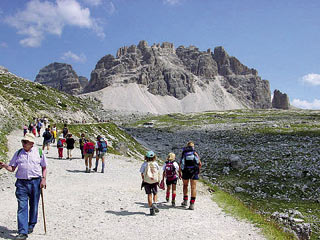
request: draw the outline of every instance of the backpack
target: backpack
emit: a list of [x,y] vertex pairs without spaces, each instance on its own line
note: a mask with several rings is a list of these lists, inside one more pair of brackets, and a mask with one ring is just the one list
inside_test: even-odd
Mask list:
[[182,170],[188,172],[193,175],[199,173],[199,160],[195,153],[195,149],[191,148],[188,147],[184,149],[182,155]]
[[177,178],[176,171],[174,164],[175,163],[171,161],[167,161],[166,163],[165,170],[165,174],[168,181],[172,181],[176,179]]
[[43,136],[46,140],[47,140],[51,139],[52,136],[50,132],[48,131],[46,131]]
[[160,172],[158,168],[156,163],[153,161],[149,162],[147,162],[147,165],[144,172],[144,182],[151,184],[156,183],[160,181]]
[[107,142],[103,140],[101,141],[99,141],[98,144],[98,149],[100,153],[104,153],[107,152]]
[[63,146],[62,141],[59,139],[57,143],[57,147],[60,148],[64,147]]
[[87,154],[93,154],[94,153],[94,149],[95,149],[93,144],[88,144],[88,147],[86,151]]

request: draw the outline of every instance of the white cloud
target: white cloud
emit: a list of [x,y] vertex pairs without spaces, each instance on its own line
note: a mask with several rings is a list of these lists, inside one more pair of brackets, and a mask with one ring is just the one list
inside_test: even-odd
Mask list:
[[172,5],[176,5],[180,3],[181,3],[182,0],[163,0],[164,5],[165,4]]
[[6,22],[17,29],[19,34],[27,36],[19,42],[26,47],[36,47],[40,46],[46,34],[61,35],[64,27],[68,25],[83,28],[93,29],[99,37],[104,38],[104,33],[102,28],[95,19],[90,16],[90,11],[88,8],[84,8],[75,0],[58,0],[54,3],[48,1],[32,0],[27,3],[26,9],[18,12],[13,16],[7,17]]
[[320,74],[310,73],[312,74],[308,74],[302,77],[302,79],[303,83],[304,83],[316,86],[319,85],[320,85]]
[[86,62],[86,57],[83,53],[79,55],[76,54],[70,51],[66,52],[65,52],[61,58],[61,59],[65,60],[69,60],[70,59],[75,62],[79,62],[82,63]]
[[108,15],[113,15],[116,10],[115,6],[111,0],[107,5],[107,12],[110,14]]
[[94,6],[98,6],[102,4],[102,0],[83,0],[86,4]]
[[0,45],[1,48],[7,48],[8,46],[9,45],[5,42],[1,42]]
[[292,105],[299,108],[306,109],[320,109],[320,100],[318,99],[314,99],[313,102],[309,102],[305,100],[295,99],[291,102],[291,106]]

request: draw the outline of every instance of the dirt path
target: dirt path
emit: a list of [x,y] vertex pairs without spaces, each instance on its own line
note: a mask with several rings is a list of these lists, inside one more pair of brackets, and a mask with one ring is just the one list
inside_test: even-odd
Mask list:
[[[67,239],[65,240],[81,239],[85,240],[92,239],[196,239],[250,239],[255,240],[264,239],[257,228],[248,223],[239,221],[225,214],[211,198],[206,186],[200,185],[196,202],[196,207],[194,211],[184,209],[180,207],[173,208],[165,202],[165,191],[159,190],[160,213],[156,216],[150,216],[145,193],[140,190],[141,179],[139,169],[142,162],[129,158],[113,155],[107,155],[106,170],[104,174],[99,173],[84,173],[84,162],[80,158],[80,150],[75,150],[71,161],[65,159],[61,160],[57,159],[57,151],[54,144],[47,155],[48,159],[48,171],[47,188],[44,192],[47,227],[47,234],[44,235],[41,204],[39,210],[39,220],[34,230],[28,239],[32,240]],[[2,170],[0,172],[0,239],[15,239],[17,226],[16,217],[17,204],[14,185],[15,179],[14,174]],[[21,131],[12,133],[9,139],[10,157],[20,147]],[[179,206],[182,199],[182,182],[178,185],[177,202]],[[42,143],[42,138],[37,138],[38,144]]]

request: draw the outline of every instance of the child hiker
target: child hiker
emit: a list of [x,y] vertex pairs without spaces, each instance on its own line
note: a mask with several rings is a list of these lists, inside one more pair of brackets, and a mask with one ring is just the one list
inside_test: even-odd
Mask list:
[[163,176],[162,180],[164,180],[165,177],[166,179],[167,190],[166,193],[166,201],[169,202],[169,201],[171,186],[172,184],[172,206],[174,207],[176,206],[175,202],[176,194],[176,186],[178,178],[179,165],[178,164],[175,160],[175,154],[173,153],[169,153],[167,157],[167,160],[163,166],[162,171],[163,169]]
[[62,159],[63,157],[63,149],[65,141],[65,138],[64,140],[62,133],[59,137],[59,138],[57,142],[57,147],[58,151],[59,159]]
[[142,186],[144,186],[146,194],[148,195],[148,205],[150,209],[150,215],[154,215],[159,212],[159,210],[157,206],[157,187],[159,183],[160,179],[160,168],[156,161],[156,156],[154,152],[152,151],[148,151],[145,157],[145,161],[141,166],[140,171],[142,179]]

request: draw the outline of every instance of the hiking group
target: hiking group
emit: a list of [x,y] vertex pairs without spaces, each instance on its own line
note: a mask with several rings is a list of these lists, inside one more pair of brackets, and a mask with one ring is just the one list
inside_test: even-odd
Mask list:
[[[27,239],[28,235],[32,233],[37,221],[40,192],[42,196],[42,188],[46,188],[47,162],[46,156],[43,152],[47,146],[47,152],[48,154],[50,144],[55,142],[57,135],[57,130],[56,125],[50,126],[47,120],[44,122],[37,120],[36,124],[30,124],[30,128],[24,126],[23,138],[21,140],[22,148],[16,151],[8,165],[0,161],[0,168],[4,168],[10,172],[17,170],[15,175],[17,179],[15,184],[16,188],[16,196],[18,203],[17,217],[18,229],[18,235],[16,239]],[[196,198],[196,186],[200,171],[201,163],[199,156],[195,150],[193,142],[188,142],[186,147],[183,150],[180,158],[177,162],[175,153],[169,153],[165,163],[161,169],[156,161],[156,154],[152,151],[148,151],[145,156],[145,160],[140,169],[142,180],[141,189],[144,187],[150,210],[150,215],[154,215],[159,212],[157,201],[158,186],[165,190],[165,182],[167,186],[166,197],[168,203],[171,195],[171,203],[174,208],[176,205],[176,187],[178,179],[182,179],[183,183],[183,201],[180,206],[187,208],[188,202],[188,188],[190,183],[191,189],[191,195],[189,209],[193,211]],[[95,166],[92,170],[97,172],[100,158],[102,163],[101,169],[101,173],[104,173],[105,163],[105,159],[108,147],[107,142],[101,135],[97,135],[95,143],[91,142],[85,138],[85,134],[81,134],[79,141],[81,156],[85,161],[86,173],[91,173],[92,161],[95,152],[96,156]],[[66,144],[67,152],[67,159],[71,160],[74,147],[75,141],[68,129],[66,123],[57,141],[57,146],[59,159],[63,159],[63,150]],[[39,138],[42,125],[46,126],[42,136],[43,140],[42,148],[35,147],[35,143],[36,133],[33,129],[37,128]],[[160,178],[161,174],[162,169],[162,179]]]
[[[140,171],[142,179],[141,189],[144,187],[147,197],[148,205],[150,209],[150,215],[154,215],[160,211],[157,205],[157,200],[158,186],[163,190],[165,189],[164,178],[167,187],[166,194],[166,202],[169,202],[171,192],[171,203],[173,207],[176,207],[176,187],[178,179],[182,179],[183,183],[183,200],[181,204],[182,207],[187,207],[188,203],[188,188],[190,183],[191,191],[191,195],[189,209],[194,211],[196,196],[196,185],[199,178],[201,163],[198,153],[194,150],[194,143],[190,141],[184,149],[178,162],[176,160],[176,155],[173,153],[169,153],[166,160],[167,160],[161,169],[156,161],[156,154],[152,151],[148,151],[145,157],[145,161],[141,166]],[[160,180],[161,171],[162,169],[162,180]]]

